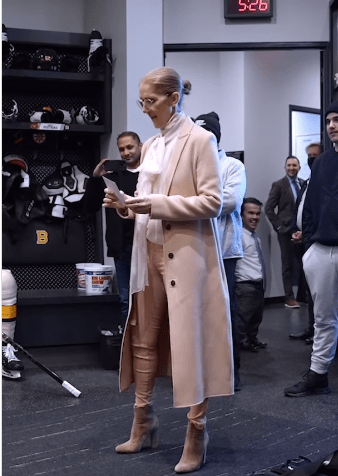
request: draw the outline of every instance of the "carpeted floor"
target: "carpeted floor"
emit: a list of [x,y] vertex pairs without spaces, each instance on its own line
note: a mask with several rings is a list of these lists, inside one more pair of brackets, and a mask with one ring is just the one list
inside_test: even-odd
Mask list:
[[[26,367],[20,380],[2,379],[2,402],[3,406],[2,425],[3,434],[2,443],[3,476],[111,476],[115,475],[134,476],[164,476],[176,474],[173,469],[181,455],[185,434],[187,409],[172,409],[171,383],[166,379],[157,379],[154,395],[154,407],[160,422],[160,444],[156,450],[142,450],[139,454],[119,455],[114,452],[114,447],[128,438],[132,421],[133,393],[118,394],[117,371],[102,370],[98,360],[98,345],[36,348],[28,349],[32,355],[56,372],[82,392],[80,398],[75,398],[59,384],[25,357],[21,357]],[[267,305],[259,337],[268,343],[268,348],[256,353],[242,353],[241,377],[243,389],[234,396],[210,399],[208,419],[209,442],[207,462],[198,473],[205,476],[246,476],[252,472],[273,466],[300,455],[306,456],[312,460],[323,457],[338,448],[338,357],[330,367],[329,381],[332,392],[326,395],[298,398],[285,397],[282,389],[299,381],[302,373],[308,369],[311,347],[301,342],[288,340],[288,333],[301,331],[306,326],[307,306],[297,309],[287,309],[281,304]]]

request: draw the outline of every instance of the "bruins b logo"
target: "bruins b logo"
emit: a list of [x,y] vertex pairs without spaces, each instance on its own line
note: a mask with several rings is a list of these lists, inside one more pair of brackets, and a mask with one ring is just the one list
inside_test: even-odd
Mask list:
[[43,244],[43,245],[48,243],[48,232],[44,230],[36,230],[37,238],[37,244]]

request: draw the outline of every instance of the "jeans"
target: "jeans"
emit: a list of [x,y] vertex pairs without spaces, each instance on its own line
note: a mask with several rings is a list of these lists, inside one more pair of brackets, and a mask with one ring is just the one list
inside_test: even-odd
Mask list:
[[119,258],[115,258],[115,262],[117,281],[118,287],[121,306],[121,311],[123,320],[123,324],[125,324],[128,315],[129,307],[129,289],[130,273],[131,265],[132,243],[128,243],[123,246],[121,254]]
[[237,327],[236,310],[236,297],[235,293],[236,287],[236,280],[235,273],[236,265],[238,258],[231,258],[223,260],[225,272],[227,280],[230,302],[231,319],[232,329],[233,352],[234,366],[235,370],[238,371],[240,367],[240,351],[238,331]]

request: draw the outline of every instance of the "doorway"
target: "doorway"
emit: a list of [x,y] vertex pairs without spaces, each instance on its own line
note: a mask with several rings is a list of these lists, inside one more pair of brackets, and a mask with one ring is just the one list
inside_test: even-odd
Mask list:
[[[244,151],[247,180],[247,196],[252,196],[258,199],[265,205],[272,183],[285,175],[284,167],[286,158],[289,154],[289,104],[320,110],[329,103],[328,45],[322,43],[317,45],[278,45],[275,49],[272,43],[268,45],[253,44],[229,45],[164,45],[165,57],[165,65],[175,68],[183,78],[191,80],[192,86],[190,95],[184,98],[183,107],[187,115],[193,117],[213,111],[219,115],[221,124],[221,134],[220,148],[227,150]],[[263,213],[258,232],[268,264],[269,284],[266,297],[284,296],[281,276],[280,252],[276,234]],[[324,148],[328,147],[324,133]],[[323,120],[321,116],[321,129],[324,130]]]

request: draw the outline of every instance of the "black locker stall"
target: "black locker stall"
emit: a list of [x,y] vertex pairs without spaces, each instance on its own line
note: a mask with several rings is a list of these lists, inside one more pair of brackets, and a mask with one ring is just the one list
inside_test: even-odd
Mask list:
[[[76,262],[103,262],[102,219],[100,211],[93,215],[86,213],[82,194],[87,180],[100,158],[100,140],[103,134],[111,133],[112,49],[111,40],[103,39],[103,49],[108,58],[94,68],[87,67],[90,35],[7,28],[9,54],[3,58],[3,170],[8,181],[3,189],[3,213],[2,266],[12,271],[18,286],[18,315],[15,339],[24,346],[37,346],[94,343],[99,341],[99,329],[116,327],[121,315],[117,291],[106,295],[89,295],[77,290]],[[59,209],[54,199],[40,192],[48,184],[57,184],[56,177],[61,170],[71,191]],[[17,159],[23,169],[19,182],[10,181],[12,164],[17,165]],[[29,182],[28,189],[23,185],[15,190],[13,183]],[[80,189],[71,189],[75,181]]]

